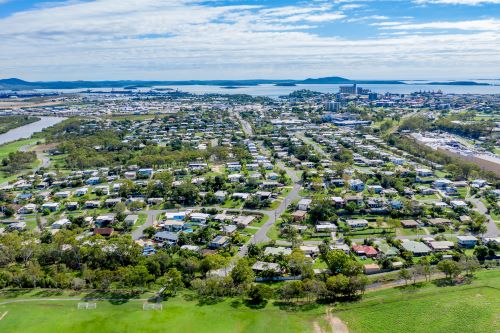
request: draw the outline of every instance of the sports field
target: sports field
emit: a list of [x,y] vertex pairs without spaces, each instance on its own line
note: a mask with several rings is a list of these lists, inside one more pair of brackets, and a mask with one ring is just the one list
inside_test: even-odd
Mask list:
[[447,287],[439,287],[429,284],[422,288],[390,289],[369,293],[365,297],[361,302],[337,307],[333,311],[333,315],[341,318],[348,327],[351,333],[361,333],[420,332],[424,333],[441,332],[500,332],[500,270],[486,271],[477,273],[477,279],[470,285]]
[[[163,310],[143,310],[144,299],[133,299],[123,302],[98,301],[96,309],[78,309],[79,298],[84,294],[74,295],[67,292],[56,295],[47,293],[42,297],[43,292],[21,293],[15,296],[0,292],[0,333],[21,332],[25,333],[66,332],[76,333],[85,332],[112,332],[233,333],[260,333],[264,332],[291,333],[332,333],[331,328],[325,318],[326,306],[316,306],[308,310],[285,311],[271,302],[263,309],[251,309],[239,300],[232,299],[206,305],[180,297],[163,302]],[[330,312],[332,316],[340,318],[347,326],[350,333],[405,332],[468,332],[500,332],[500,270],[479,272],[472,284],[452,287],[438,287],[431,283],[421,287],[387,289],[368,293],[361,302],[334,306]],[[1,304],[6,301],[14,303]]]
[[324,310],[322,307],[311,311],[301,312],[289,312],[281,310],[275,306],[269,305],[264,309],[251,309],[240,303],[229,301],[208,305],[200,305],[192,301],[186,301],[179,297],[163,303],[163,310],[143,310],[143,301],[134,300],[120,305],[114,305],[106,301],[97,302],[97,308],[87,310],[77,309],[78,301],[40,301],[25,303],[13,303],[6,305],[0,305],[0,318],[4,312],[8,312],[0,322],[0,332],[5,333],[17,332],[30,333],[42,333],[69,332],[73,333],[88,332],[144,332],[195,333],[286,332],[312,332],[313,323]]

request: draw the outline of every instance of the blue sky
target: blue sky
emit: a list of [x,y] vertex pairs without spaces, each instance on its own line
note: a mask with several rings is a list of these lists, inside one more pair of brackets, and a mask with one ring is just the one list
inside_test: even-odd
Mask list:
[[163,80],[279,78],[297,78],[335,76],[363,79],[443,79],[500,78],[500,0],[311,0],[307,1],[213,0],[78,0],[62,1],[0,0],[0,77],[18,77],[29,80],[57,80],[154,79]]

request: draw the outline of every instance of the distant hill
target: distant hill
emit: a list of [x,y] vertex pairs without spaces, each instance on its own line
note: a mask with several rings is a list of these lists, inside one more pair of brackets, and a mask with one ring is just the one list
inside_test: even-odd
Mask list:
[[[0,79],[0,90],[21,90],[44,89],[75,89],[98,88],[124,88],[162,86],[202,85],[209,85],[229,87],[252,86],[263,84],[272,84],[282,86],[291,86],[299,84],[406,84],[402,81],[382,80],[351,80],[346,78],[333,76],[334,77],[310,78],[303,80],[268,80],[264,79],[246,80],[200,80],[178,81],[151,81],[129,80],[105,81],[63,81],[41,82],[29,82],[16,78]],[[438,85],[490,85],[486,83],[479,83],[472,81],[453,81],[449,82],[433,82],[425,84]]]

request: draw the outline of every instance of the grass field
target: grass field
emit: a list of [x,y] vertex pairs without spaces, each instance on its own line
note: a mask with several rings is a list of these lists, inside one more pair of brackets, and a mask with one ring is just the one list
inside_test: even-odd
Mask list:
[[[271,301],[263,309],[252,309],[236,298],[204,305],[180,296],[163,302],[163,311],[143,310],[142,305],[151,294],[126,301],[97,301],[97,309],[79,310],[77,305],[86,293],[62,292],[37,291],[0,294],[0,333],[21,332],[25,333],[66,332],[78,333],[89,332],[116,332],[243,333],[263,332],[282,333],[316,333],[313,323],[318,322],[323,332],[331,332],[325,319],[325,305],[314,305],[307,309],[284,310]],[[404,332],[408,333],[459,332],[500,332],[500,270],[479,272],[471,284],[449,287],[439,287],[431,283],[415,286],[386,289],[367,293],[360,302],[346,303],[334,306],[331,311],[332,315],[340,318],[347,326],[350,333]],[[3,301],[15,301],[7,305]]]
[[7,305],[0,305],[0,315],[8,311],[7,315],[0,321],[0,331],[4,333],[19,332],[27,333],[64,332],[80,333],[87,332],[151,332],[187,333],[191,332],[202,333],[236,333],[243,332],[247,333],[276,332],[312,332],[312,324],[324,310],[322,306],[310,311],[298,312],[288,312],[270,304],[264,309],[251,309],[238,301],[231,300],[209,305],[202,305],[178,297],[163,303],[163,311],[152,310],[146,311],[142,309],[143,301],[130,301],[123,304],[116,305],[103,301],[97,303],[97,309],[87,310],[77,310],[78,301],[39,301],[27,303],[14,303]]
[[415,287],[408,290],[397,288],[368,293],[361,302],[337,307],[332,313],[345,322],[351,333],[404,332],[423,332],[427,333],[438,332],[500,332],[500,270],[477,272],[477,278],[471,285],[450,287],[438,287],[431,284],[421,288]]
[[[26,140],[21,140],[10,143],[4,144],[5,145],[0,145],[0,161],[6,157],[9,153],[18,151],[21,147],[31,144],[35,143],[40,140],[36,139],[24,139]],[[4,183],[5,182],[10,181],[16,178],[16,175],[9,176],[3,172],[0,171],[0,184]],[[40,162],[36,161],[35,165]]]

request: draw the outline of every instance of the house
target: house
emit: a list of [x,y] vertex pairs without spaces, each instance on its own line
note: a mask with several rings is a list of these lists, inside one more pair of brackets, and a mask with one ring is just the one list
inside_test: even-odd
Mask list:
[[100,208],[101,204],[101,202],[97,200],[90,200],[85,202],[85,208],[90,209],[95,209]]
[[438,179],[434,181],[433,184],[434,187],[440,189],[444,189],[451,185],[452,183],[452,181],[447,179]]
[[305,211],[307,211],[309,208],[312,202],[312,200],[310,199],[301,199],[298,203],[297,208],[298,206],[298,210]]
[[365,185],[361,180],[357,179],[353,179],[349,180],[349,188],[353,191],[357,192],[361,192],[365,189]]
[[343,243],[336,243],[329,246],[331,250],[337,250],[342,251],[347,254],[350,254],[350,248],[347,244]]
[[276,273],[281,273],[281,270],[279,264],[275,263],[265,262],[261,261],[257,261],[252,267],[252,270],[257,271],[255,272],[272,271]]
[[228,170],[231,171],[240,171],[242,168],[240,163],[238,162],[230,162],[226,164]]
[[398,249],[396,247],[392,246],[385,242],[381,242],[379,241],[375,243],[377,244],[379,253],[383,254],[383,256],[388,257],[393,257],[398,255],[399,253]]
[[68,219],[67,218],[63,218],[63,219],[58,220],[53,223],[52,222],[51,228],[54,229],[61,229],[67,226],[69,226],[71,225],[71,221]]
[[241,181],[239,180],[241,180],[243,176],[241,174],[237,173],[238,174],[232,174],[228,175],[228,180],[232,183],[236,183]]
[[276,173],[272,172],[266,175],[268,176],[266,178],[270,180],[277,180],[279,179],[279,175]]
[[245,228],[247,226],[256,219],[256,217],[252,215],[243,215],[236,217],[233,221],[237,226],[241,228]]
[[356,195],[352,196],[346,196],[345,198],[345,202],[348,204],[352,202],[359,206],[363,204],[363,196],[361,195]]
[[54,196],[61,199],[65,199],[70,197],[71,196],[71,192],[69,191],[62,191],[54,193]]
[[92,177],[86,180],[88,181],[84,182],[88,185],[96,185],[100,183],[100,178],[98,177]]
[[374,247],[366,245],[353,245],[352,248],[355,253],[360,256],[365,256],[369,258],[375,258],[378,254],[378,252]]
[[214,193],[214,194],[216,198],[219,202],[222,202],[226,199],[227,193],[226,191],[222,191],[220,190]]
[[127,215],[124,220],[124,223],[125,221],[126,225],[131,226],[135,225],[139,218],[139,216],[137,215]]
[[433,174],[432,170],[427,169],[423,168],[417,168],[416,170],[415,168],[416,175],[422,177],[429,177],[433,176]]
[[272,192],[264,191],[258,191],[254,194],[261,200],[266,200],[271,198]]
[[180,231],[184,228],[185,224],[185,222],[180,220],[168,220],[163,222],[159,225],[159,226],[165,230],[167,231],[176,232]]
[[383,190],[383,187],[379,185],[369,185],[368,188],[369,191],[376,194],[380,194]]
[[457,236],[458,245],[462,247],[468,248],[472,248],[473,247],[477,244],[478,240],[476,237],[469,235],[467,236]]
[[30,203],[18,209],[17,213],[22,215],[25,214],[31,214],[35,212],[37,208],[37,205],[32,203]]
[[377,264],[371,263],[373,264],[366,264],[363,266],[363,270],[365,274],[369,275],[370,274],[375,274],[380,272],[380,266]]
[[248,193],[234,193],[232,194],[232,198],[233,198],[237,200],[247,200],[250,196],[250,194]]
[[294,222],[300,222],[305,221],[307,213],[307,212],[302,210],[298,210],[291,214],[292,217]]
[[186,244],[181,246],[181,250],[193,251],[194,252],[199,252],[200,248],[201,247],[194,245],[190,245]]
[[344,205],[344,200],[340,197],[339,197],[333,196],[335,197],[331,197],[331,199],[334,203],[336,207],[340,207]]
[[319,223],[321,224],[317,224],[315,227],[316,232],[320,233],[329,232],[336,232],[338,228],[335,224],[327,223]]
[[402,246],[406,251],[410,252],[415,256],[423,256],[428,254],[432,251],[431,250],[427,245],[421,242],[411,240],[403,239],[402,242]]
[[114,222],[115,218],[115,215],[113,214],[108,214],[104,215],[97,216],[95,223],[95,224],[100,227],[106,226]]
[[461,208],[462,209],[467,209],[468,207],[467,203],[465,201],[461,200],[452,200],[451,202],[450,200],[450,205],[455,209]]
[[223,225],[221,229],[222,232],[226,235],[231,235],[236,231],[238,227],[235,225]]
[[54,212],[58,210],[60,206],[60,204],[56,202],[49,202],[42,204],[42,210],[48,209],[50,212]]
[[291,248],[279,247],[266,247],[264,251],[264,255],[271,255],[275,256],[284,255],[284,256],[289,255],[292,253],[292,249]]
[[364,228],[368,227],[368,221],[365,219],[348,219],[350,220],[346,220],[346,225],[350,227],[351,228]]
[[165,214],[165,218],[169,220],[184,220],[187,214],[186,212],[168,212],[166,213]]
[[189,217],[189,220],[194,223],[205,224],[210,217],[210,214],[202,213],[191,213]]
[[79,205],[79,203],[77,202],[67,202],[65,205],[66,209],[71,211],[76,210],[78,209]]
[[452,223],[451,220],[444,218],[432,218],[428,220],[428,224],[432,226],[443,225],[448,225]]
[[153,174],[153,169],[149,168],[142,168],[137,171],[137,175],[143,178],[148,178],[152,176]]
[[318,246],[312,245],[302,245],[298,248],[307,256],[314,256],[319,255],[320,251]]
[[400,222],[402,227],[405,228],[416,228],[418,227],[418,223],[414,220],[401,220]]
[[105,200],[104,205],[107,207],[112,207],[121,202],[121,199],[119,198],[110,198]]
[[165,231],[159,231],[161,232],[157,232],[154,236],[154,240],[158,242],[164,242],[168,243],[172,245],[176,243],[177,243],[179,235],[176,233]]
[[209,247],[214,248],[221,248],[226,247],[229,243],[229,238],[226,236],[217,235],[209,244]]
[[78,189],[75,191],[75,196],[83,196],[87,194],[88,193],[88,189],[87,187],[83,187]]
[[15,223],[10,223],[7,228],[8,230],[13,231],[22,231],[26,229],[26,223],[24,222],[13,222]]
[[431,249],[436,252],[443,251],[447,251],[453,249],[454,245],[454,243],[450,241],[430,241],[428,244]]

